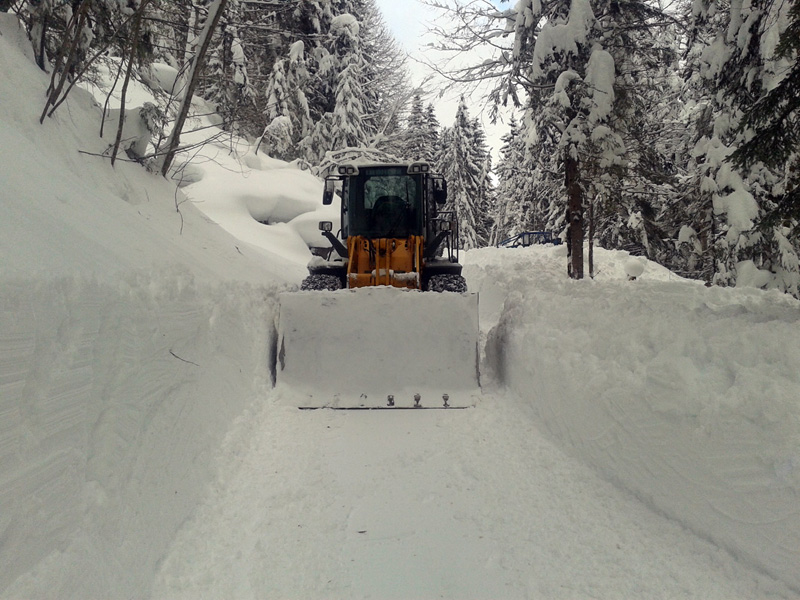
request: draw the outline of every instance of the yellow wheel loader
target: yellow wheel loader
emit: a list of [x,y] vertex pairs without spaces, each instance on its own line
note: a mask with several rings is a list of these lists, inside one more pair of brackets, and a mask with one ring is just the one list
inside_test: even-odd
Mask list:
[[408,165],[346,165],[338,167],[338,175],[327,177],[323,203],[332,204],[337,186],[341,195],[341,239],[333,235],[331,222],[320,222],[320,228],[336,255],[333,260],[319,261],[309,266],[309,274],[300,289],[325,289],[356,288],[380,285],[422,290],[466,292],[467,286],[456,258],[458,243],[457,221],[454,212],[442,210],[447,198],[447,188],[444,178],[432,173],[427,163],[413,163]]
[[462,408],[474,405],[479,392],[478,297],[469,293],[457,259],[458,229],[454,212],[443,210],[447,197],[446,181],[423,162],[406,164],[339,165],[336,174],[326,178],[323,204],[332,204],[338,192],[341,203],[341,228],[335,236],[331,221],[320,222],[320,232],[332,245],[328,256],[314,258],[309,265],[309,276],[301,283],[301,291],[282,294],[276,355],[276,386],[302,408],[377,409]]

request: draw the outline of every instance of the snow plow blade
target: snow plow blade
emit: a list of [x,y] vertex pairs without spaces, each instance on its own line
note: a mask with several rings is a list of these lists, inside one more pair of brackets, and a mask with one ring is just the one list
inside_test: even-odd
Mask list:
[[323,408],[357,410],[390,409],[464,408],[474,406],[480,394],[478,363],[478,297],[474,294],[420,292],[386,287],[373,287],[354,290],[294,292],[281,294],[276,359],[276,389],[287,402],[304,409]]

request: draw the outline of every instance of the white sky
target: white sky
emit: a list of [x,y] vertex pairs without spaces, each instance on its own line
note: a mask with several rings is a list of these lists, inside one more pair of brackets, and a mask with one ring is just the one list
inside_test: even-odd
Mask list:
[[[376,0],[386,23],[399,43],[403,45],[411,57],[408,63],[415,85],[433,72],[418,61],[424,59],[431,61],[433,57],[431,52],[425,52],[425,45],[435,39],[426,31],[440,13],[429,7],[419,0]],[[495,166],[499,157],[500,137],[508,130],[503,123],[492,125],[486,112],[486,105],[477,94],[471,98],[467,97],[467,103],[471,116],[480,116],[487,133],[487,140],[491,147]],[[463,91],[456,89],[446,91],[443,96],[428,98],[425,103],[433,101],[441,126],[452,126],[460,95]],[[436,84],[430,87],[437,89],[444,86]]]

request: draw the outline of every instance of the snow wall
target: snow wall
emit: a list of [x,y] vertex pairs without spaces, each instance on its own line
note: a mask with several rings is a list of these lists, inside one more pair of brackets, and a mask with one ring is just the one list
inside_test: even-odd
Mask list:
[[0,538],[0,597],[71,598],[148,597],[158,560],[182,522],[191,514],[214,471],[213,457],[234,417],[242,412],[243,404],[270,385],[271,346],[274,339],[275,297],[246,284],[200,287],[184,272],[130,275],[113,285],[69,278],[48,282],[13,280],[0,287]]
[[527,257],[515,280],[494,279],[505,271],[470,267],[470,274],[480,285],[483,298],[506,298],[497,326],[489,333],[485,360],[500,381],[515,391],[531,409],[540,427],[567,450],[654,508],[800,591],[800,436],[797,358],[800,354],[800,311],[795,300],[782,294],[659,281],[569,281],[563,273],[548,275],[549,264],[536,264],[536,258]]

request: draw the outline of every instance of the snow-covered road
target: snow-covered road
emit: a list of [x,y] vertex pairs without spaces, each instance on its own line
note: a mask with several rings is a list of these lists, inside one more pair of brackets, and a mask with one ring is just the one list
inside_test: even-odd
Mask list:
[[787,597],[782,586],[740,564],[727,553],[650,510],[550,443],[534,426],[518,398],[488,394],[475,409],[455,411],[389,411],[368,412],[300,411],[284,405],[292,398],[266,397],[241,418],[227,439],[213,490],[182,530],[157,574],[154,598],[688,598],[721,599]]

